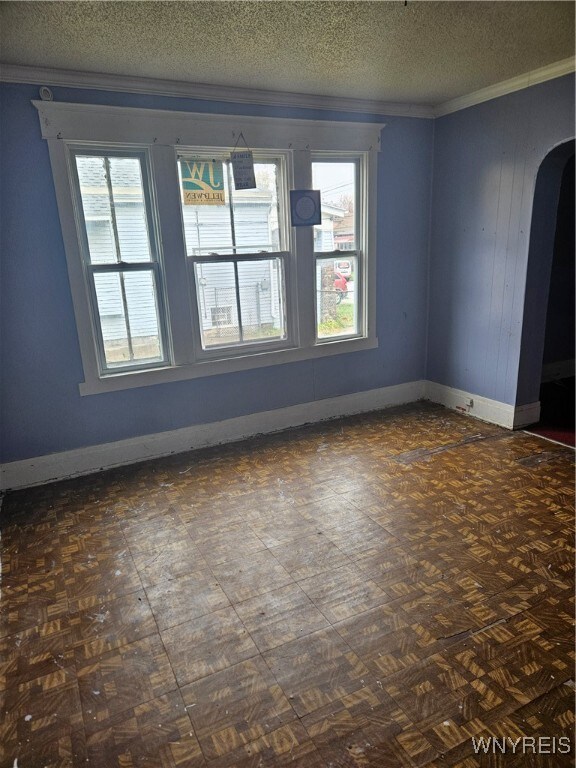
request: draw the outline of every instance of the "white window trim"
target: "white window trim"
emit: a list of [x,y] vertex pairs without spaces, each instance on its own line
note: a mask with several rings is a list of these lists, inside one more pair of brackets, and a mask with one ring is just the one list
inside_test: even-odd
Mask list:
[[[43,137],[48,143],[67,261],[85,380],[79,387],[82,396],[305,360],[376,348],[376,274],[377,162],[382,124],[219,115],[53,102],[32,101],[38,112]],[[366,166],[363,194],[366,219],[365,298],[367,308],[365,334],[360,338],[324,340],[316,344],[314,328],[315,264],[306,262],[302,254],[313,254],[311,226],[292,229],[291,246],[299,256],[294,265],[299,294],[292,299],[292,310],[298,312],[300,332],[294,347],[286,349],[268,349],[243,355],[233,348],[229,358],[198,360],[195,355],[193,339],[190,329],[193,316],[193,305],[189,289],[182,226],[170,226],[180,214],[176,159],[177,150],[189,147],[233,148],[241,132],[258,149],[291,150],[293,182],[304,188],[311,188],[311,151],[342,153],[364,153]],[[152,192],[158,212],[157,226],[160,238],[168,304],[168,323],[172,349],[171,365],[139,371],[120,371],[100,376],[94,340],[97,336],[93,323],[77,232],[75,202],[70,181],[68,143],[107,145],[148,151],[151,165]],[[302,280],[302,274],[309,274],[310,280]]]

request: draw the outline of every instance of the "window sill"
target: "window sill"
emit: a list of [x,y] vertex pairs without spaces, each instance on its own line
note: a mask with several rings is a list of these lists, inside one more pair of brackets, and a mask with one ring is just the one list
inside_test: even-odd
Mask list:
[[320,358],[378,348],[378,339],[369,337],[346,340],[325,341],[313,347],[273,351],[225,359],[203,361],[181,366],[173,366],[137,371],[118,372],[78,384],[81,396],[98,394],[198,378]]

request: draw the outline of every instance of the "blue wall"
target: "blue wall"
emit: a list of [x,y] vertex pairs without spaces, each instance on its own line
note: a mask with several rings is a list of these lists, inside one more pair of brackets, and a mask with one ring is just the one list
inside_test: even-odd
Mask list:
[[[510,404],[522,404],[539,399],[531,379],[538,378],[542,352],[525,349],[525,355],[534,359],[519,378],[526,282],[533,201],[537,174],[542,161],[552,148],[574,136],[574,77],[569,75],[436,119],[430,262],[429,324],[427,379]],[[552,251],[535,253],[533,258],[552,260]],[[532,333],[544,334],[543,320]],[[532,343],[525,335],[524,345]]]
[[[425,373],[427,273],[433,133],[432,120],[386,117],[379,175],[378,267],[378,306],[377,329],[380,345],[376,350],[201,379],[81,397],[77,388],[83,377],[64,251],[46,142],[41,139],[37,112],[29,102],[38,97],[38,86],[4,85],[0,87],[1,244],[0,321],[0,369],[2,444],[1,461],[6,462],[269,410],[334,396],[422,379]],[[60,88],[52,88],[55,100],[210,112],[370,121],[369,116],[298,109],[269,108]],[[382,118],[374,116],[372,122],[383,122]]]
[[[526,296],[532,209],[537,172],[550,149],[574,136],[574,77],[565,76],[432,121],[426,119],[367,116],[326,111],[251,106],[54,87],[55,100],[209,112],[384,122],[379,178],[377,350],[188,381],[83,397],[77,391],[83,375],[47,146],[41,138],[37,114],[30,102],[38,97],[38,86],[0,85],[0,195],[0,324],[1,460],[5,462],[189,426],[424,378],[510,404],[531,403],[540,362],[530,350],[536,327],[543,347],[544,325],[530,316],[530,296]],[[551,253],[532,255],[529,259],[551,259]]]

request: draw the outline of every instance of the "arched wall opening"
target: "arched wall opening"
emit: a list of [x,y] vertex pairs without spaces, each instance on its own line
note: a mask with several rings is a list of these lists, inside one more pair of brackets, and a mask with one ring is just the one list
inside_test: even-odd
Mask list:
[[546,324],[558,215],[558,209],[563,176],[569,163],[574,163],[575,143],[573,139],[553,148],[541,163],[536,179],[530,235],[524,309],[516,405],[521,406],[539,401],[546,336]]

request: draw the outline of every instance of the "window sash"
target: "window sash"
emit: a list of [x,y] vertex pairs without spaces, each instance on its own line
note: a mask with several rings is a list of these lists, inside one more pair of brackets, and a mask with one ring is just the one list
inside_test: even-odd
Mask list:
[[[115,265],[93,268],[90,288],[93,293],[93,300],[98,321],[95,328],[95,339],[100,360],[106,369],[102,371],[102,375],[158,368],[166,365],[166,357],[163,338],[160,331],[161,321],[161,309],[159,305],[157,284],[158,264],[140,265],[130,264],[118,267]],[[138,337],[132,330],[132,317],[124,279],[124,275],[133,275],[137,273],[148,273],[152,275],[156,311],[155,315],[158,331],[158,336],[159,355],[152,358],[136,357],[134,353],[135,343]],[[126,343],[130,357],[129,361],[108,362],[106,351],[106,341],[104,331],[104,316],[100,313],[95,275],[120,275],[121,300],[123,311],[122,317],[126,328]]]
[[[311,165],[320,164],[354,164],[354,247],[347,252],[358,250],[366,250],[365,209],[367,205],[363,192],[363,188],[367,171],[366,164],[366,159],[358,154],[340,153],[316,151],[311,154]],[[335,248],[334,252],[338,252],[339,248]]]
[[[289,252],[283,252],[264,252],[230,255],[217,253],[200,256],[187,256],[190,290],[193,300],[195,318],[193,329],[196,345],[196,359],[200,361],[221,358],[224,352],[226,357],[237,357],[294,347],[294,313],[289,312],[290,291],[293,287],[291,263],[293,258]],[[257,261],[266,262],[279,259],[282,265],[282,279],[280,301],[283,317],[284,338],[278,338],[254,340],[242,340],[240,287],[238,277],[238,264]],[[232,264],[234,268],[235,284],[235,303],[239,325],[240,341],[225,342],[218,344],[205,345],[202,338],[201,306],[196,275],[196,264]]]
[[317,278],[317,269],[318,261],[325,260],[338,260],[338,257],[344,255],[346,259],[356,258],[355,287],[355,304],[356,332],[337,334],[322,337],[318,335],[319,322],[318,311],[318,301],[314,301],[315,321],[315,345],[322,345],[333,342],[357,339],[366,337],[365,301],[364,297],[365,289],[365,269],[363,252],[359,250],[350,250],[342,251],[337,249],[329,252],[314,251],[314,270],[315,282]]
[[[183,232],[185,232],[184,212],[187,207],[182,200],[182,190],[181,161],[209,162],[216,159],[223,164],[225,189],[227,197],[225,206],[228,216],[227,227],[229,225],[231,244],[216,248],[212,251],[221,255],[226,252],[233,256],[241,255],[241,251],[255,252],[257,248],[261,247],[262,252],[272,253],[277,252],[271,248],[267,250],[272,244],[251,242],[246,245],[238,244],[239,235],[237,219],[239,200],[249,200],[250,189],[245,192],[235,190],[232,178],[232,164],[230,160],[230,150],[209,152],[205,147],[192,147],[179,150],[176,157],[178,172],[181,216]],[[278,221],[279,252],[290,250],[289,214],[287,207],[288,190],[290,186],[288,168],[288,155],[285,151],[269,152],[262,150],[253,150],[254,165],[275,165],[276,174],[275,203]],[[196,249],[189,246],[184,235],[187,256],[210,256],[211,252],[201,247]]]

